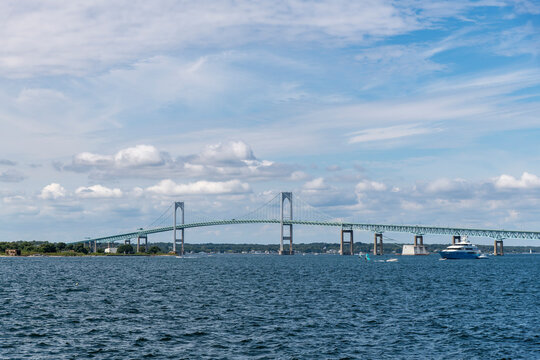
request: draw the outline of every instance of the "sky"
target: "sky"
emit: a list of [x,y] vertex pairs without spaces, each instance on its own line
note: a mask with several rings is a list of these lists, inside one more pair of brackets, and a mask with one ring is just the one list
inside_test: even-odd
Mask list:
[[[290,191],[322,213],[349,221],[389,224],[413,224],[540,231],[540,2],[524,0],[448,1],[401,0],[329,1],[278,0],[269,2],[247,1],[8,1],[0,2],[0,241],[31,240],[72,241],[130,231],[152,224],[174,201],[185,201],[187,220],[235,218],[255,209],[281,191]],[[187,242],[279,243],[278,225],[245,226],[191,229],[185,233]],[[338,241],[338,229],[295,228],[295,242]],[[169,241],[170,234],[150,236],[150,241]],[[355,234],[355,241],[371,241],[372,234]],[[411,243],[412,235],[388,235]],[[442,240],[426,236],[426,243]]]

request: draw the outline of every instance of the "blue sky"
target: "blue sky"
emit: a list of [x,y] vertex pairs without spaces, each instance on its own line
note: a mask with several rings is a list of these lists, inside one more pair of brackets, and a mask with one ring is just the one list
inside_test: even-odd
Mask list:
[[[365,222],[444,225],[471,227],[540,230],[540,9],[538,1],[290,1],[265,2],[243,1],[151,1],[96,1],[89,5],[64,1],[34,2],[5,1],[0,4],[2,49],[0,56],[0,235],[3,240],[35,239],[67,241],[131,230],[152,222],[173,200],[182,201],[199,217],[234,217],[257,207],[273,193],[289,190],[330,216]],[[275,242],[279,231],[269,226],[195,229],[186,236],[192,242]],[[337,230],[298,229],[297,242],[337,240]],[[370,233],[359,238],[370,242]],[[153,239],[168,240],[168,234]]]

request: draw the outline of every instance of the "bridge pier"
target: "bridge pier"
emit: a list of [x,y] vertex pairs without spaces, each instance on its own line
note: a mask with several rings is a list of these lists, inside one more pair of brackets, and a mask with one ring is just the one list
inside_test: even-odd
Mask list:
[[[292,203],[293,197],[291,192],[280,192],[280,225],[281,231],[280,242],[279,255],[294,255],[293,244],[293,224],[289,223],[290,224],[284,223],[284,220],[293,220],[293,205]],[[288,216],[284,216],[285,209],[284,205],[286,200],[288,200],[288,204],[289,212]],[[289,249],[285,251],[284,244],[284,240],[289,241]],[[285,231],[285,228],[288,228],[288,231]],[[285,218],[288,217],[288,219]]]
[[373,255],[383,255],[383,237],[382,233],[375,233],[374,236],[374,242]]
[[179,255],[182,256],[184,255],[184,227],[181,228],[180,231],[181,238],[179,239],[177,238],[177,209],[181,208],[181,224],[184,225],[185,218],[184,213],[184,202],[174,202],[173,228],[173,253],[178,254],[177,249],[177,244],[178,240],[180,240],[180,248]]
[[142,235],[138,235],[137,240],[137,253],[140,252],[140,240],[143,239],[144,239],[145,243],[145,252],[148,252],[148,235],[146,235],[140,234]]
[[454,235],[452,238],[452,245],[454,245],[459,242],[461,241],[461,236],[459,235]]
[[494,255],[499,256],[500,256],[504,255],[503,242],[503,240],[496,240],[498,239],[494,240]]
[[124,241],[124,245],[130,245],[131,239],[125,239]]
[[[353,229],[343,229],[342,227],[341,232],[340,253],[340,255],[354,255],[354,246],[353,233]],[[345,239],[345,234],[348,234],[348,239]]]
[[97,253],[97,240],[94,240],[94,253]]
[[424,245],[423,240],[423,235],[417,234],[414,237],[414,244],[413,246],[409,245],[403,245],[402,251],[402,255],[429,255],[429,254]]

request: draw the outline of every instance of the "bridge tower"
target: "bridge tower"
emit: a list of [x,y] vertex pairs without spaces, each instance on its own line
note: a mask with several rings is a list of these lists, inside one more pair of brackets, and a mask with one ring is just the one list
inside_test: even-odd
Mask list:
[[378,232],[374,234],[374,242],[373,255],[383,255],[383,236],[382,232]]
[[498,238],[500,239],[494,239],[494,255],[499,256],[505,255],[504,254],[503,243],[503,239]]
[[148,252],[148,235],[146,234],[139,234],[137,238],[137,247],[136,251],[137,253],[140,252],[140,245],[141,239],[144,239],[145,243],[144,248],[145,246],[145,252]]
[[[346,227],[342,226],[341,233],[340,254],[341,255],[354,255],[354,247],[353,232],[353,228],[350,226]],[[348,239],[345,239],[345,234],[348,234]]]
[[461,241],[461,236],[459,235],[454,235],[452,238],[452,245],[454,245],[459,242]]
[[[280,242],[279,255],[294,255],[293,246],[293,223],[284,223],[284,222],[293,220],[293,199],[292,192],[280,192],[280,225],[281,231]],[[288,205],[289,213],[285,216],[285,201],[288,200]],[[289,240],[289,249],[285,251],[284,244],[284,240]],[[285,231],[285,228],[288,228],[288,231]]]
[[179,240],[177,237],[177,209],[181,208],[181,223],[183,226],[184,222],[185,218],[184,213],[184,202],[174,202],[174,206],[173,227],[173,252],[178,255],[177,248],[177,241],[180,240],[181,242],[180,253],[179,251],[180,256],[184,256],[184,229],[183,227],[180,229],[180,233],[181,237]]

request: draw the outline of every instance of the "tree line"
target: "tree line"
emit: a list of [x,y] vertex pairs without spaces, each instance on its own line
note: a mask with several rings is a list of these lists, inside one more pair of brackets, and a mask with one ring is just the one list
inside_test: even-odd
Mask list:
[[[57,253],[63,255],[84,255],[90,253],[90,249],[82,243],[71,244],[67,244],[63,242],[21,241],[13,242],[0,242],[0,254],[4,254],[7,249],[15,249],[20,251],[22,255],[36,254],[52,254]],[[216,243],[199,243],[201,244],[186,243],[183,250],[187,253],[231,253],[260,252],[276,252],[280,249],[278,244],[238,244]],[[339,243],[327,243],[319,242],[317,243],[295,243],[293,247],[296,253],[317,253],[338,252],[340,247]],[[141,253],[156,254],[162,254],[169,253],[172,249],[172,243],[159,242],[150,245],[147,252],[141,245]],[[519,253],[528,252],[530,248],[536,253],[540,252],[540,247],[536,246],[504,246],[505,253]],[[117,248],[117,254],[125,254],[127,255],[136,254],[136,246],[129,244],[111,244],[111,247]],[[362,252],[366,253],[371,252],[373,248],[373,244],[356,242],[354,245],[354,253]],[[384,243],[384,253],[401,253],[402,244],[394,243]],[[426,244],[427,251],[436,252],[445,248],[447,244]],[[477,245],[484,252],[492,252],[494,247],[490,245]],[[108,244],[98,244],[97,253],[103,253]]]

